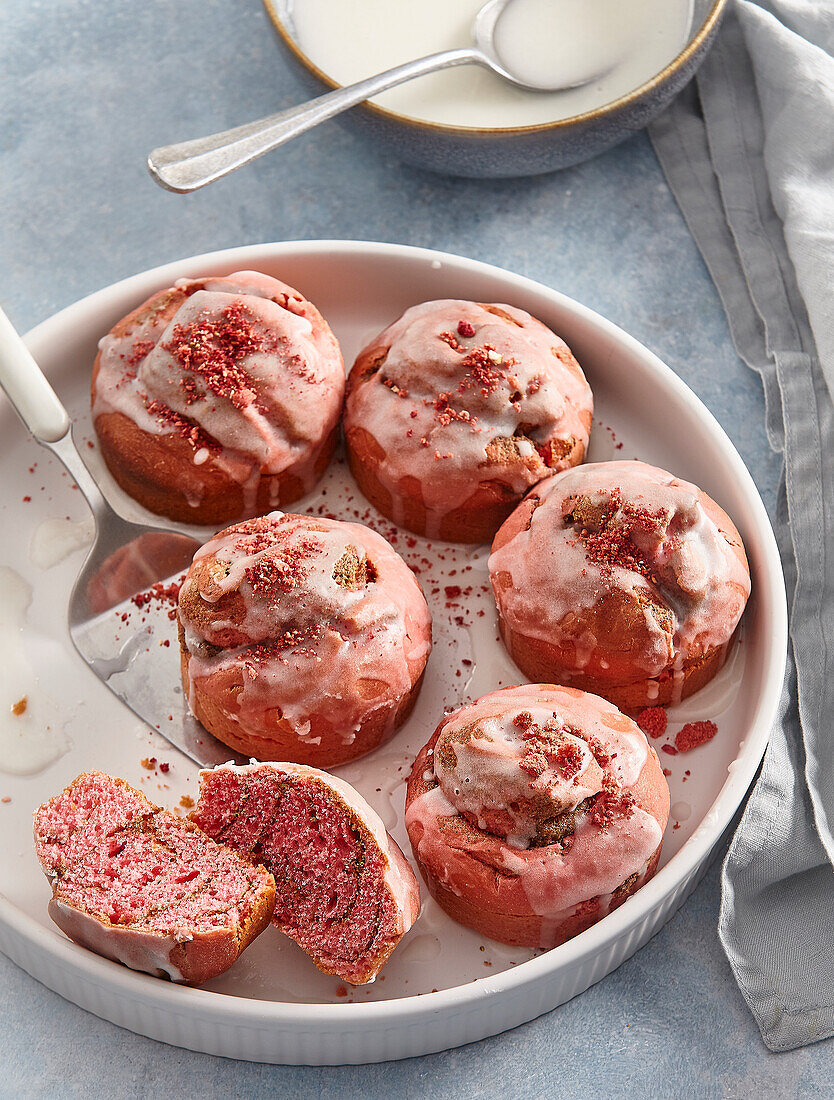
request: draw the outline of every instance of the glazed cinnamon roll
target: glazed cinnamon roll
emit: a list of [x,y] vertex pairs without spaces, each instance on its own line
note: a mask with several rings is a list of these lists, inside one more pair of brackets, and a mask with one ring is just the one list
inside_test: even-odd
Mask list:
[[721,668],[750,593],[750,576],[741,536],[725,512],[700,489],[642,461],[589,464],[555,476],[534,489],[498,531],[488,563],[499,614],[501,634],[514,661],[529,679],[557,681],[598,693],[626,710],[677,702],[706,684]]
[[178,609],[183,681],[193,713],[214,736],[239,752],[265,761],[276,758],[329,767],[357,758],[387,740],[408,716],[415,702],[431,646],[431,619],[425,599],[412,572],[382,536],[359,524],[275,512],[223,530],[199,550],[181,588]]
[[655,873],[669,811],[669,791],[654,751],[637,725],[604,699],[570,688],[536,684],[495,691],[447,716],[418,755],[408,783],[405,820],[416,861],[433,896],[453,919],[506,944],[551,948],[591,926],[622,903]]
[[583,461],[592,419],[592,395],[581,369],[566,343],[528,313],[511,306],[442,299],[410,308],[360,353],[348,378],[344,425],[351,470],[366,497],[383,514],[420,535],[462,542],[488,541],[528,489],[542,479]]
[[103,457],[114,478],[126,492],[151,511],[182,522],[214,525],[259,514],[295,501],[311,489],[326,468],[334,448],[344,389],[344,367],[338,343],[316,307],[288,285],[258,272],[238,272],[228,276],[185,280],[157,293],[125,317],[101,340],[92,378],[92,416]]

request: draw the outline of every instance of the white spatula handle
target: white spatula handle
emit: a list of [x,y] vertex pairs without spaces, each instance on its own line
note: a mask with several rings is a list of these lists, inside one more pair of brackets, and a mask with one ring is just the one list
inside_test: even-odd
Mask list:
[[62,439],[69,429],[69,416],[38,365],[3,311],[0,308],[0,385],[30,432],[41,442],[52,443]]

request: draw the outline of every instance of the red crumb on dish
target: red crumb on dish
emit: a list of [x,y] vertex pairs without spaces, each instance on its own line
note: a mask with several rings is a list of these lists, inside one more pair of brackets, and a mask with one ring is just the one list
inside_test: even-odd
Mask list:
[[457,331],[460,336],[467,337],[471,337],[475,335],[475,330],[473,325],[469,322],[465,320],[461,320],[458,324]]
[[713,739],[718,731],[715,723],[711,721],[699,721],[685,724],[676,735],[675,741],[678,751],[686,752]]
[[179,597],[180,583],[174,582],[166,586],[158,582],[145,591],[138,593],[131,597],[131,601],[137,608],[141,608],[155,601],[176,606]]
[[170,764],[167,762],[163,762],[159,764],[159,769],[162,773],[167,774],[170,768]]
[[10,707],[12,712],[16,716],[20,716],[25,713],[28,703],[27,697],[25,695]]
[[672,744],[668,743],[664,743],[661,747],[661,751],[673,756],[678,754],[678,749]]
[[645,709],[638,714],[636,721],[639,727],[649,736],[654,739],[658,739],[666,732],[667,724],[667,715],[664,708],[659,706]]
[[150,771],[154,770],[156,766],[157,760],[155,757],[148,757],[140,761],[142,767]]

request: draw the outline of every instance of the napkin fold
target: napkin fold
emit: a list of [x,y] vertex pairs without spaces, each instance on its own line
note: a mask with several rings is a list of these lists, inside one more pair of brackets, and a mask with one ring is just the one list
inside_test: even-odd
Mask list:
[[785,459],[774,523],[784,566],[790,611],[790,651],[781,705],[760,773],[723,867],[720,937],[736,979],[770,1049],[787,1050],[834,1035],[834,404],[834,6],[817,0],[734,0],[714,47],[696,78],[649,131],[668,181],[721,295],[738,354],[763,379],[769,442]]

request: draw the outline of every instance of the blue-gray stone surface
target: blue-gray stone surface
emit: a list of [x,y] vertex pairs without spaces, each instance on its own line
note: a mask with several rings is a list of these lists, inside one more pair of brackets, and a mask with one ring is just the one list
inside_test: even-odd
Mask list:
[[[555,175],[516,181],[466,181],[438,177],[407,167],[333,122],[201,193],[186,197],[165,193],[152,184],[143,166],[150,147],[230,126],[290,105],[300,97],[258,0],[151,0],[128,4],[4,0],[0,7],[0,302],[22,331],[88,292],[142,269],[184,256],[227,246],[283,239],[360,238],[430,246],[492,262],[554,286],[607,316],[656,351],[695,390],[722,423],[752,472],[769,509],[774,503],[779,465],[766,444],[760,384],[735,355],[717,296],[643,133],[595,161]],[[768,1054],[734,982],[715,933],[719,898],[716,863],[686,905],[640,953],[582,996],[537,1021],[470,1047],[396,1064],[322,1069],[254,1065],[197,1055],[134,1036],[65,1002],[0,956],[0,1096],[188,1095],[197,1087],[205,1096],[352,1096],[405,1095],[480,1097],[573,1096],[824,1097],[834,1096],[834,1050],[830,1042],[782,1055]]]

